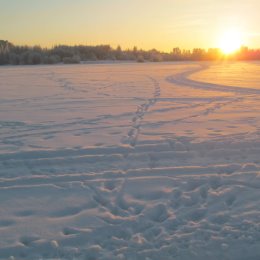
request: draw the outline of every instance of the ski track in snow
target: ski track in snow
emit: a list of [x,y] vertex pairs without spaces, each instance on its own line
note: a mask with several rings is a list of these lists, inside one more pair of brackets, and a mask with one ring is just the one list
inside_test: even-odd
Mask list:
[[[215,82],[206,83],[191,79],[193,73],[200,73],[215,65],[219,72],[225,71],[227,65],[203,63],[90,65],[22,67],[4,67],[0,69],[1,82],[0,115],[0,259],[113,259],[117,260],[198,259],[243,259],[260,260],[260,156],[260,90],[252,87],[228,86]],[[246,80],[238,69],[254,65],[245,63],[231,64],[227,67],[234,72],[234,76]],[[259,68],[256,63],[252,73],[259,74]]]

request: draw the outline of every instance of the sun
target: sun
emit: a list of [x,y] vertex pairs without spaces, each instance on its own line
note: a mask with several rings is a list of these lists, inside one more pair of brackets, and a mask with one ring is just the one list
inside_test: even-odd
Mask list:
[[219,42],[219,46],[224,54],[229,54],[233,53],[239,49],[243,44],[242,35],[238,30],[228,30],[230,31],[226,31],[220,38]]

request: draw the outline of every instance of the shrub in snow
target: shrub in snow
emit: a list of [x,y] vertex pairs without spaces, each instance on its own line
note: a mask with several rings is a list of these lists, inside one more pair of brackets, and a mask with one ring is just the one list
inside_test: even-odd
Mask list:
[[20,60],[19,55],[18,55],[14,53],[10,53],[9,56],[9,61],[11,65],[19,65],[20,64]]
[[40,53],[33,51],[31,52],[29,52],[28,59],[28,64],[32,65],[41,64],[42,62],[42,57]]
[[61,60],[59,56],[57,55],[49,55],[51,56],[44,57],[43,63],[46,64],[55,64],[60,62]]
[[20,55],[20,64],[27,65],[34,65],[42,63],[42,57],[40,53],[33,51],[29,50],[24,52]]
[[63,58],[63,62],[66,64],[76,64],[80,63],[80,57],[77,55],[72,56],[74,57],[67,57]]
[[141,55],[140,54],[137,58],[137,62],[143,63],[145,61],[143,56]]

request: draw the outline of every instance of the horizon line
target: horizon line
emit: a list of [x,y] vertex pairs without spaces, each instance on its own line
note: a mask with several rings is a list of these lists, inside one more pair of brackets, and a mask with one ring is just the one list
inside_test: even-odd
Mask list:
[[[58,43],[51,45],[46,46],[39,43],[34,44],[30,44],[16,43],[8,40],[0,39],[0,42],[5,41],[17,47],[28,47],[30,48],[39,47],[43,49],[47,49],[49,50],[56,47],[61,46],[73,47],[78,46],[92,47],[101,46],[110,46],[111,48],[116,50],[119,46],[123,52],[124,51],[132,50],[136,47],[138,51],[150,51],[154,50],[158,51],[162,53],[170,53],[174,50],[172,49],[178,48],[182,51],[191,51],[195,49],[207,50],[220,50],[221,52],[221,47],[203,47],[195,46],[197,47],[186,48],[174,45],[173,46],[170,51],[163,50],[155,47],[149,48],[143,48],[136,45],[134,45],[131,47],[124,47],[123,48],[121,44],[101,43],[92,44],[84,43],[77,43],[79,44],[74,43],[68,44],[62,43]],[[247,45],[242,45],[235,51],[241,50],[241,48],[246,48],[249,50],[260,50],[260,46],[258,47],[251,47]]]

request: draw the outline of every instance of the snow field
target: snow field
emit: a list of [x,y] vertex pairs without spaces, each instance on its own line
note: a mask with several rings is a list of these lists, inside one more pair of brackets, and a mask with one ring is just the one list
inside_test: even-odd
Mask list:
[[119,64],[23,67],[4,67],[0,69],[0,203],[0,259],[106,259],[131,260],[242,259],[258,260],[260,256],[260,156],[260,112],[259,67],[258,63],[230,63],[226,64],[194,63],[159,63],[155,64]]

